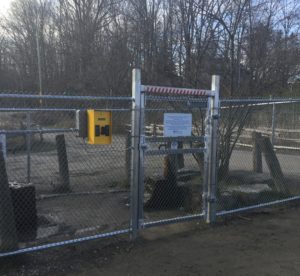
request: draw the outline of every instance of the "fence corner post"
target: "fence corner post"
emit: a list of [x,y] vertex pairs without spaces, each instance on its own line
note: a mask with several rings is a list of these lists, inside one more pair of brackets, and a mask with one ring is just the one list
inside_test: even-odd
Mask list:
[[208,115],[209,117],[209,122],[210,126],[209,135],[208,139],[210,139],[208,146],[209,146],[208,151],[207,178],[207,203],[206,210],[205,219],[207,223],[211,223],[215,222],[216,218],[217,200],[217,193],[218,157],[218,134],[219,112],[219,98],[220,80],[220,76],[214,75],[213,74],[212,79],[211,90],[213,91],[214,95],[210,97],[210,110]]
[[131,238],[132,240],[136,239],[138,235],[139,225],[139,174],[140,160],[139,156],[140,132],[140,127],[141,105],[140,107],[141,99],[141,73],[140,69],[132,69],[132,100],[133,98],[132,107],[131,130],[131,149],[130,188],[130,218]]

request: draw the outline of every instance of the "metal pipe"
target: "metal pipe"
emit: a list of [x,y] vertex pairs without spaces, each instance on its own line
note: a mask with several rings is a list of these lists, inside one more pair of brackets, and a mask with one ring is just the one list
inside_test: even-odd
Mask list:
[[41,99],[60,100],[91,100],[95,101],[100,100],[109,100],[128,101],[132,101],[133,99],[132,97],[128,97],[100,96],[75,96],[55,95],[45,95],[25,94],[7,94],[3,93],[2,95],[0,92],[0,98],[7,99],[12,99],[10,98],[19,99]]
[[181,136],[182,137],[146,137],[146,142],[152,142],[150,143],[161,142],[159,143],[166,142],[176,141],[183,142],[192,142],[190,141],[204,142],[205,138],[204,136],[189,136],[185,137]]
[[139,192],[138,199],[138,226],[140,230],[144,217],[144,168],[145,164],[144,163],[146,147],[145,136],[145,126],[144,128],[145,120],[145,93],[141,92],[140,99],[140,118],[139,131],[140,135],[139,140],[139,169],[138,188]]
[[157,155],[174,154],[185,154],[196,153],[200,153],[205,152],[205,148],[190,148],[188,149],[173,149],[155,150],[146,150],[145,153],[147,155]]
[[143,229],[144,228],[148,228],[162,225],[166,225],[174,223],[183,222],[192,220],[197,219],[204,217],[204,213],[199,213],[201,214],[190,215],[178,217],[168,219],[164,219],[150,222],[146,222],[142,224]]
[[67,245],[76,244],[81,242],[94,240],[102,238],[112,237],[117,235],[126,234],[130,232],[132,230],[128,229],[123,229],[125,230],[121,230],[113,231],[109,232],[86,237],[68,240],[65,241],[52,243],[44,245],[30,247],[17,250],[9,252],[0,253],[0,257],[6,257],[21,254],[38,251],[52,248],[59,247]]
[[78,109],[74,109],[56,108],[1,108],[0,106],[0,112],[36,112],[43,111],[52,112],[50,111],[57,112],[74,112]]
[[131,131],[132,139],[131,146],[132,144],[131,157],[131,171],[130,175],[131,179],[130,184],[131,182],[130,193],[131,191],[130,200],[130,226],[132,230],[131,239],[136,239],[138,235],[139,225],[139,216],[138,212],[139,204],[139,160],[140,132],[140,122],[141,86],[141,73],[140,69],[133,69],[132,74],[132,98],[134,99],[132,103],[132,108]]
[[288,103],[299,102],[300,100],[300,98],[271,98],[273,99],[268,98],[264,99],[259,99],[247,98],[245,99],[242,98],[238,99],[220,99],[220,102],[225,103],[270,103],[268,104],[276,103],[280,104],[281,103]]
[[[0,108],[0,112],[37,112],[41,111],[50,112],[75,112],[79,109],[73,109],[55,108]],[[132,110],[130,109],[119,108],[119,109],[116,108],[112,109],[98,109],[96,110],[106,111],[125,112],[129,112]]]
[[[278,98],[275,98],[271,99],[220,99],[221,106],[225,106],[231,104],[251,104],[256,105],[254,104],[261,105],[278,104],[282,104],[300,102],[300,99],[296,98],[290,99]],[[199,99],[195,98],[181,97],[180,96],[176,97],[168,96],[160,96],[146,95],[146,99],[148,100],[155,101],[160,101],[171,102],[173,101],[178,102],[182,102],[201,103],[205,105],[206,105],[208,99],[204,98]]]
[[[160,109],[156,108],[158,109],[152,108],[145,108],[145,111],[150,112],[165,112],[167,111],[174,112],[175,109],[173,108],[162,108]],[[181,108],[183,109],[181,110],[190,110],[190,108],[188,109]]]
[[205,202],[206,204],[205,212],[206,216],[205,219],[207,223],[213,223],[216,218],[216,202],[217,180],[217,164],[218,134],[219,107],[219,97],[220,77],[213,74],[212,79],[211,90],[216,92],[209,98],[210,105],[207,121],[208,130],[207,132],[208,136],[207,139],[209,140],[207,149],[208,153],[206,160],[207,164],[206,166],[207,174],[207,181],[206,179],[207,187],[207,193]]
[[232,210],[221,211],[217,212],[216,216],[221,216],[228,215],[241,212],[247,211],[260,208],[281,204],[298,200],[300,200],[300,196],[295,196],[290,198],[264,203],[258,204],[250,206],[240,208]]
[[38,133],[42,134],[47,133],[65,133],[76,132],[79,130],[77,129],[69,128],[71,129],[42,129],[20,130],[0,130],[0,134],[11,135],[18,135],[31,134]]

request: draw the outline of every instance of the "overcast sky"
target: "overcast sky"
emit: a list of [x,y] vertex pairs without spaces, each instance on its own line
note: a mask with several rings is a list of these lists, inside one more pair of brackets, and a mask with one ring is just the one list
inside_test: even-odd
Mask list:
[[13,0],[0,0],[0,12],[1,14],[5,14],[5,13],[7,10],[9,6],[12,1]]

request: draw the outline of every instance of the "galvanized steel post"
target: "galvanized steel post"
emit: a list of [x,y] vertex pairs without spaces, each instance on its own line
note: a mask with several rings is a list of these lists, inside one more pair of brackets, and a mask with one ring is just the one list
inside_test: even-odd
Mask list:
[[131,132],[132,141],[131,143],[132,147],[131,152],[131,171],[130,175],[131,179],[130,184],[131,182],[131,200],[130,207],[131,217],[130,222],[131,234],[131,238],[134,239],[138,236],[139,222],[139,194],[140,164],[140,141],[141,129],[140,125],[141,109],[141,73],[140,69],[133,69],[132,74],[132,96],[133,100],[132,107]]
[[220,77],[216,75],[212,76],[212,81],[211,90],[214,91],[214,95],[208,100],[210,101],[209,106],[210,108],[208,116],[208,130],[209,134],[208,139],[209,139],[207,151],[208,151],[207,156],[207,187],[206,210],[205,208],[206,216],[206,223],[213,223],[216,219],[216,203],[217,181],[217,172],[218,160],[217,156],[218,142],[218,131],[219,109],[219,97]]
[[207,210],[208,212],[208,205],[207,207],[208,199],[208,187],[210,175],[209,165],[210,161],[211,151],[211,137],[210,139],[211,131],[211,116],[210,118],[211,110],[211,101],[208,100],[207,105],[206,115],[205,122],[205,143],[204,162],[204,166],[203,170],[204,172],[203,181],[202,202],[202,206],[205,220],[207,220],[208,215]]
[[145,135],[145,130],[144,132],[145,126],[144,127],[145,114],[145,95],[143,91],[141,89],[140,102],[140,113],[139,134],[139,165],[139,172],[138,187],[139,191],[138,204],[138,226],[139,230],[142,227],[144,215],[143,213],[144,209],[143,207],[144,203],[144,158],[146,146]]

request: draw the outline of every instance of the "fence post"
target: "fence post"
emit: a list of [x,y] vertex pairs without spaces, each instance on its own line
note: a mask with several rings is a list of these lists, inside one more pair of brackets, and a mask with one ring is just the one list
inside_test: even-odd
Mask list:
[[69,169],[68,165],[68,161],[66,149],[65,138],[64,134],[62,134],[56,136],[56,143],[58,158],[59,167],[59,171],[60,181],[58,189],[62,192],[66,192],[70,191]]
[[277,191],[277,192],[282,193],[286,195],[289,195],[289,190],[287,186],[285,184],[285,179],[283,174],[281,168],[280,164],[273,147],[270,141],[269,137],[262,137],[259,141],[260,145],[265,157],[266,163],[269,169],[271,175],[273,179],[275,187]]
[[[26,142],[27,160],[27,183],[30,183],[31,181],[31,134],[29,131],[26,136]],[[27,130],[30,130],[31,126],[31,118],[29,111],[26,115],[26,126]]]
[[213,223],[216,219],[216,203],[217,181],[217,171],[218,161],[217,157],[218,139],[218,130],[219,108],[219,97],[220,77],[213,74],[212,81],[211,89],[216,94],[209,99],[210,103],[210,111],[208,123],[210,124],[209,129],[209,135],[208,139],[210,139],[208,144],[209,148],[207,148],[208,154],[207,175],[208,173],[207,186],[207,196],[206,219],[206,223]]
[[253,172],[260,173],[262,173],[262,154],[261,149],[259,145],[259,139],[261,139],[262,138],[261,133],[255,132],[256,131],[252,132],[252,137],[253,153],[252,151],[253,157]]
[[140,170],[141,165],[140,154],[140,137],[142,129],[140,125],[141,121],[141,73],[140,69],[133,69],[132,74],[132,96],[133,100],[132,105],[131,133],[132,140],[131,145],[132,145],[131,156],[131,171],[130,175],[131,179],[131,188],[130,186],[131,194],[131,200],[130,207],[131,217],[130,221],[131,231],[131,238],[133,239],[137,238],[139,227],[140,229],[139,218],[141,217],[140,210],[141,203],[140,202],[140,183],[141,179]]
[[[145,143],[145,133],[144,129],[145,129],[144,123],[145,117],[145,95],[142,90],[141,92],[140,90],[140,113],[139,134],[139,170],[138,168],[139,173],[138,186],[139,190],[138,203],[138,228],[140,229],[142,225],[144,216],[144,210],[143,206],[144,202],[144,152],[146,144]],[[141,90],[141,86],[140,84],[140,88]]]

